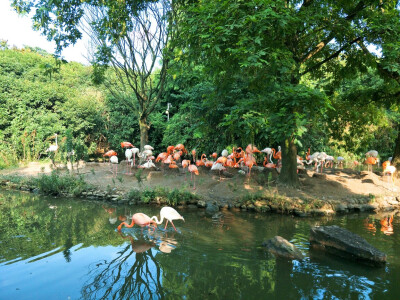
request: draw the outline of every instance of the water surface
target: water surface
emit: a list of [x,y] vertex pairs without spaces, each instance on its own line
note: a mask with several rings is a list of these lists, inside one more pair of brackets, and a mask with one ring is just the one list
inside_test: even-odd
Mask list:
[[[395,215],[391,226],[386,227],[379,222],[386,215],[352,215],[333,218],[305,219],[282,215],[224,211],[208,217],[203,210],[177,209],[185,218],[185,222],[178,220],[174,223],[179,232],[175,232],[170,224],[165,231],[163,224],[155,231],[140,227],[124,228],[120,234],[115,229],[128,216],[140,211],[150,216],[158,215],[160,207],[141,206],[123,207],[103,203],[69,199],[57,199],[22,193],[0,192],[0,299],[265,299],[270,298],[301,299],[397,299],[400,295],[400,275],[399,242],[400,218]],[[363,237],[374,246],[388,255],[388,264],[380,269],[358,264],[310,250],[308,239],[311,226],[334,224],[343,227]],[[304,261],[289,262],[266,253],[261,245],[264,240],[280,235],[296,245],[306,257]]]

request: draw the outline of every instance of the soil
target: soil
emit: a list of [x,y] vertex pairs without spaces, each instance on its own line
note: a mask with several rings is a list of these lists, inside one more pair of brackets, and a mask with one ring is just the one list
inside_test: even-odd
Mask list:
[[[303,171],[299,176],[301,184],[300,188],[293,188],[277,183],[277,174],[275,169],[268,169],[261,167],[253,167],[250,177],[239,173],[237,169],[230,168],[219,175],[218,171],[214,172],[204,167],[199,167],[199,175],[195,177],[196,189],[193,189],[193,184],[190,173],[185,169],[176,169],[162,168],[159,164],[157,169],[150,170],[133,168],[129,170],[123,161],[118,166],[118,175],[114,176],[108,163],[81,163],[78,169],[74,168],[74,173],[84,175],[85,181],[96,186],[100,190],[105,190],[113,188],[124,193],[134,189],[151,189],[155,187],[166,187],[170,189],[183,189],[198,195],[206,201],[211,200],[215,201],[219,204],[224,203],[233,203],[239,199],[253,195],[273,196],[277,195],[295,199],[328,201],[333,200],[348,203],[357,198],[383,199],[388,196],[399,200],[400,181],[396,178],[394,183],[377,168],[372,172],[348,168],[342,169],[324,169],[323,174],[315,173],[312,168]],[[27,166],[11,170],[2,170],[0,174],[5,174],[27,176],[35,176],[52,171],[52,165],[34,162]],[[58,165],[59,169],[65,172],[66,168]],[[138,178],[143,178],[140,184]]]

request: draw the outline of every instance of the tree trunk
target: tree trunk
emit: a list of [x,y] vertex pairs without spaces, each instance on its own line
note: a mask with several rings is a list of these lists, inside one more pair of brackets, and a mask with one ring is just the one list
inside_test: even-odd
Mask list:
[[299,179],[297,173],[297,149],[292,138],[288,138],[284,140],[282,148],[282,167],[281,172],[279,177],[279,181],[284,184],[296,187],[300,185]]
[[392,159],[392,163],[391,164],[396,167],[397,170],[400,170],[400,123],[398,126],[398,136],[396,140],[394,153],[393,154]]
[[143,151],[144,146],[148,144],[148,132],[150,128],[150,126],[147,122],[147,118],[146,117],[142,117],[139,119],[140,137],[140,151]]

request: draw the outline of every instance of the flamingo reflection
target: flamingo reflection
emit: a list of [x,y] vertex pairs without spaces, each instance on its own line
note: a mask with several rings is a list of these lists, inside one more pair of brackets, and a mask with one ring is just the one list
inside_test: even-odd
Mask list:
[[381,228],[381,232],[382,232],[386,235],[392,235],[394,232],[392,223],[393,219],[393,214],[392,216],[388,216],[380,220]]
[[368,216],[364,221],[364,228],[365,228],[369,231],[373,233],[374,236],[376,231],[375,223],[374,225],[373,220],[370,220]]
[[106,207],[103,205],[102,207],[109,216],[109,223],[111,224],[115,224],[117,220],[117,217],[114,215],[116,211],[116,208],[112,207]]

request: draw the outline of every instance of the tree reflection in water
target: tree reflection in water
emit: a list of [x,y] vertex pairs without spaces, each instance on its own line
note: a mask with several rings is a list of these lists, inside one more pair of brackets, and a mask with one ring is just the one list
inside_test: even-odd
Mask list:
[[117,252],[117,256],[111,260],[99,262],[92,266],[88,274],[89,280],[83,287],[81,293],[83,299],[156,299],[163,298],[164,293],[162,285],[162,270],[160,265],[155,256],[156,251],[152,248],[158,243],[150,233],[141,231],[141,229],[128,231],[133,235],[126,235],[120,234],[122,238],[131,240],[131,245],[127,246],[119,252]]

